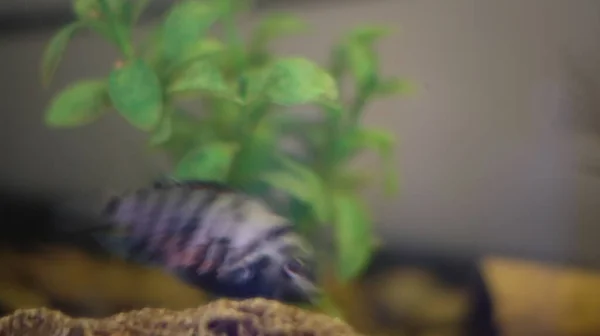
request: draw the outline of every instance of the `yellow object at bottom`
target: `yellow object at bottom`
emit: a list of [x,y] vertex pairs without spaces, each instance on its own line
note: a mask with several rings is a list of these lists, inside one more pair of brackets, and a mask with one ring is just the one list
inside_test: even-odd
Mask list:
[[21,253],[6,249],[0,250],[0,301],[5,310],[46,306],[50,306],[52,302],[60,302],[75,303],[87,311],[95,312],[94,315],[106,315],[125,309],[136,307],[160,307],[172,309],[181,309],[200,305],[206,302],[206,295],[197,289],[187,285],[160,270],[133,265],[117,259],[98,259],[78,250],[65,248],[49,247],[40,252],[32,253]]

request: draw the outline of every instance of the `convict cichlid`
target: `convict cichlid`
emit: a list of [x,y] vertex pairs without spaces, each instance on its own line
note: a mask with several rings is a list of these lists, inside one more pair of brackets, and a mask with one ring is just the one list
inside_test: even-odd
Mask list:
[[223,184],[209,181],[178,181],[171,179],[158,181],[151,186],[133,191],[110,199],[102,210],[102,229],[94,233],[108,250],[128,260],[160,267],[189,283],[217,296],[237,298],[263,297],[288,302],[307,302],[315,300],[321,291],[316,284],[314,252],[311,246],[301,236],[294,232],[292,223],[284,217],[277,215],[262,201],[235,190]]

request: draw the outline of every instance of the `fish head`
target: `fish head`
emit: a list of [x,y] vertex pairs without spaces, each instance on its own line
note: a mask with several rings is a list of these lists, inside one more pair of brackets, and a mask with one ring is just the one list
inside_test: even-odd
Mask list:
[[317,284],[316,267],[312,255],[300,255],[296,254],[289,256],[282,262],[278,271],[279,275],[277,294],[281,299],[288,302],[307,303],[315,303],[320,296],[321,290]]
[[269,284],[272,292],[273,298],[286,302],[303,303],[313,303],[320,297],[321,291],[318,285],[317,276],[316,258],[311,246],[307,244],[305,240],[295,233],[290,233],[277,248],[271,250],[269,267],[264,268],[263,274],[264,282]]
[[238,297],[263,297],[289,303],[314,303],[319,299],[321,291],[317,284],[316,265],[313,253],[308,249],[302,248],[298,245],[288,245],[283,248],[275,249],[268,249],[269,253],[262,253],[246,258],[244,263],[238,263],[235,267],[221,269],[217,276],[220,288],[227,288],[227,294],[236,292]]

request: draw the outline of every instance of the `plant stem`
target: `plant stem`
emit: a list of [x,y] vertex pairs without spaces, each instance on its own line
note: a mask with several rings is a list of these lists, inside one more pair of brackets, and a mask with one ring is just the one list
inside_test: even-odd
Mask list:
[[322,167],[320,167],[322,177],[324,181],[328,181],[332,173],[335,162],[335,151],[336,143],[338,136],[338,126],[333,118],[329,118],[326,125],[327,130],[325,136],[325,140],[324,149],[321,154],[322,160]]
[[228,12],[224,17],[225,28],[228,42],[233,48],[234,62],[233,66],[234,70],[234,74],[238,76],[238,88],[240,92],[237,92],[243,97],[245,96],[246,80],[245,76],[243,74],[245,67],[244,47],[243,42],[236,28],[235,21],[235,16],[233,11],[234,10],[230,8]]
[[350,108],[349,115],[350,118],[348,127],[354,127],[360,122],[360,118],[367,102],[368,98],[370,94],[369,90],[364,89],[360,89],[353,102]]
[[117,41],[118,48],[128,60],[132,59],[134,56],[134,52],[131,43],[127,40],[129,39],[122,34],[123,31],[119,28],[119,22],[114,13],[108,4],[107,0],[99,0],[100,5],[103,13],[108,17],[111,29]]
[[254,134],[260,124],[269,112],[268,105],[262,101],[256,101],[245,107],[246,117],[244,119],[246,122],[246,126],[241,128],[238,142],[240,147],[234,158],[229,171],[227,181],[238,186],[246,181],[246,177],[242,174],[244,167],[244,156],[249,147],[253,144],[253,140]]
[[[235,23],[235,18],[232,1],[234,0],[229,0],[229,6],[223,20],[228,44],[233,48],[233,70],[234,76],[237,76],[238,88],[237,94],[244,100],[246,91],[246,79],[243,75],[245,67],[244,47],[243,42],[237,30]],[[253,122],[252,118],[247,117],[253,113],[253,106],[242,105],[240,113],[244,121],[250,123],[247,125],[240,125],[239,142],[240,146],[231,164],[227,179],[228,183],[238,186],[243,183],[243,177],[241,173],[243,171],[242,162],[246,149],[252,138],[254,131],[260,120]]]

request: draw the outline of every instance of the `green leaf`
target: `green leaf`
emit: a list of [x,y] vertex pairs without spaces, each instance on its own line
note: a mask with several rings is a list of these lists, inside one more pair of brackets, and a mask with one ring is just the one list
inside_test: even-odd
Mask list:
[[377,40],[385,36],[389,35],[391,31],[389,27],[379,26],[364,26],[353,29],[347,36],[347,39],[353,43],[357,42],[361,44],[371,45]]
[[314,216],[314,212],[311,206],[305,202],[293,197],[288,201],[287,207],[280,213],[285,213],[294,223],[295,228],[298,233],[303,235],[303,236],[307,237],[314,233],[316,230],[320,229],[319,225],[313,220]]
[[163,56],[170,62],[179,58],[185,51],[190,46],[200,40],[223,13],[223,7],[216,2],[212,1],[208,2],[206,1],[184,0],[174,6],[167,16],[163,26]]
[[218,2],[221,7],[223,12],[227,15],[234,15],[242,12],[246,12],[252,9],[253,5],[252,1],[246,0],[212,0]]
[[282,165],[283,170],[272,172],[268,172],[262,175],[260,179],[274,188],[278,189],[303,202],[310,206],[313,210],[318,220],[323,223],[328,221],[328,212],[324,186],[319,176],[309,168],[299,163],[289,159],[280,157],[280,162]]
[[274,54],[273,56],[270,52],[264,51],[253,51],[247,55],[247,66],[252,69],[262,68],[268,65],[274,58]]
[[393,79],[384,80],[380,81],[376,86],[374,92],[379,95],[385,96],[397,94],[408,94],[413,93],[415,89],[411,82],[397,78],[391,78]]
[[264,85],[257,90],[261,91],[274,103],[282,105],[289,105],[302,104],[321,101],[330,101],[338,98],[337,86],[333,78],[324,70],[315,64],[303,58],[288,58],[279,60],[272,65],[268,71],[264,79]]
[[[134,7],[140,4],[139,0],[130,1],[114,0],[119,2],[115,16],[120,23],[127,28],[131,28],[132,26],[134,15]],[[145,6],[144,1],[141,1],[141,4]]]
[[292,15],[286,14],[274,14],[261,21],[258,26],[254,31],[249,44],[249,49],[255,51],[259,51],[264,50],[270,41],[281,36],[307,31],[308,26],[305,22]]
[[109,33],[111,37],[125,57],[129,59],[133,56],[134,52],[130,37],[131,31],[131,27],[129,24],[133,9],[130,1],[114,0],[98,0],[102,17],[102,21],[107,23],[109,28]]
[[318,213],[317,216],[320,221],[324,222],[324,216],[318,208],[319,204],[315,201],[316,196],[313,191],[306,184],[306,183],[297,177],[287,172],[277,171],[279,172],[271,172],[263,174],[261,180],[276,189],[286,193],[298,200],[310,206],[313,212]]
[[137,60],[111,71],[109,78],[109,94],[115,108],[118,111],[134,126],[146,131],[152,130],[158,123],[160,119],[163,105],[161,85],[158,78],[151,68],[141,60]]
[[338,101],[324,101],[317,104],[322,108],[324,113],[325,113],[326,119],[329,124],[339,124],[344,121],[342,120],[347,112],[341,101],[337,100]]
[[349,160],[353,159],[355,155],[357,155],[359,151],[365,147],[364,144],[360,143],[361,139],[359,137],[361,136],[357,128],[351,128],[346,130],[340,130],[336,138],[331,145],[332,157],[332,162],[336,165],[341,165],[348,162]]
[[259,99],[263,98],[269,76],[269,69],[250,69],[245,71],[243,75],[246,79],[246,100],[249,101],[259,100]]
[[359,275],[368,264],[373,250],[375,240],[372,234],[371,222],[368,211],[363,203],[356,195],[348,193],[336,193],[334,196],[334,211],[338,260],[337,271],[339,276],[342,281],[348,281]]
[[355,134],[358,147],[364,147],[369,148],[377,150],[382,153],[388,154],[392,152],[395,141],[393,135],[389,132],[382,130],[371,128],[358,128]]
[[250,138],[244,144],[238,154],[237,162],[240,166],[236,170],[236,180],[245,181],[243,182],[256,180],[259,175],[263,172],[274,166],[274,157],[278,154],[279,138],[275,128],[265,120],[258,125]]
[[387,193],[394,194],[398,191],[397,168],[394,162],[394,150],[395,140],[392,134],[382,130],[363,128],[357,130],[355,134],[355,142],[357,149],[364,148],[369,148],[377,151],[383,163],[384,173],[384,186]]
[[49,108],[46,113],[45,120],[46,124],[52,127],[67,127],[67,128],[80,126],[88,124],[99,118],[105,111],[108,100],[106,82],[101,80],[88,80],[78,82],[60,92],[52,101]]
[[150,144],[154,146],[160,145],[168,141],[172,134],[172,120],[170,115],[164,115],[162,119],[154,131],[150,139]]
[[335,183],[334,183],[336,190],[341,190],[345,192],[354,192],[368,185],[370,181],[370,177],[366,174],[354,170],[348,169],[341,169],[337,171],[335,178]]
[[109,15],[113,15],[122,23],[126,25],[130,25],[135,15],[138,15],[144,9],[148,2],[148,0],[72,0],[72,6],[73,10],[78,18],[83,21],[102,19],[106,19]]
[[72,6],[73,10],[78,18],[84,21],[91,19],[97,19],[100,14],[100,8],[98,0],[72,0]]
[[59,30],[50,40],[45,48],[42,58],[41,68],[42,80],[43,85],[48,85],[51,81],[62,59],[62,57],[71,39],[79,29],[83,27],[81,23],[76,22],[68,25]]
[[177,165],[175,172],[176,178],[187,179],[197,179],[224,182],[227,176],[234,158],[239,147],[236,143],[221,142],[214,142],[193,150],[186,155]]
[[113,28],[106,19],[106,13],[102,10],[101,1],[105,1],[112,12],[116,13],[120,10],[121,0],[72,0],[72,8],[80,22],[110,41],[118,45],[121,43]]
[[139,19],[139,18],[147,7],[150,1],[151,0],[135,0],[133,4],[132,5],[131,14],[128,21],[129,25],[132,25],[136,23]]
[[203,106],[212,111],[204,120],[205,124],[212,129],[221,139],[235,139],[239,138],[241,128],[247,126],[247,124],[242,124],[245,119],[242,114],[245,113],[236,102],[228,99],[212,98],[203,99]]
[[329,132],[321,120],[313,120],[302,118],[297,115],[291,114],[275,114],[270,118],[273,120],[274,126],[282,136],[290,136],[300,143],[309,156],[314,156],[325,144],[327,138],[325,135]]
[[378,61],[374,50],[363,44],[355,43],[350,43],[346,49],[346,57],[348,64],[348,66],[352,74],[363,87],[376,78],[378,70]]
[[180,63],[186,63],[197,60],[205,58],[208,56],[212,56],[222,52],[226,49],[225,45],[220,41],[216,39],[207,38],[197,42],[192,45],[185,50],[180,59]]
[[162,35],[162,30],[160,26],[154,28],[144,39],[138,46],[137,49],[138,54],[159,74],[162,74],[164,70],[164,66],[162,63],[162,42],[163,44]]
[[351,73],[363,87],[377,82],[379,68],[378,59],[373,46],[375,41],[389,33],[389,29],[384,27],[371,26],[360,27],[353,30],[344,37],[342,42],[334,48],[331,63],[332,74],[337,80],[341,79],[344,70],[349,69]]
[[212,129],[212,124],[208,123],[204,120],[175,107],[170,114],[171,124],[171,134],[168,140],[159,146],[167,151],[171,160],[178,162],[192,149],[197,148],[218,138],[214,129]]
[[168,93],[178,93],[194,91],[214,93],[215,94],[222,94],[227,92],[228,88],[222,76],[219,68],[209,60],[199,60],[194,62],[189,66],[182,70],[171,82],[168,87]]

